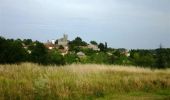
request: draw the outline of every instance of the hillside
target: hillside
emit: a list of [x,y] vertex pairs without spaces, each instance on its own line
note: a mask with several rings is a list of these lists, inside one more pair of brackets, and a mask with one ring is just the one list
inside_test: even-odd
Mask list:
[[170,99],[170,69],[162,70],[152,70],[148,68],[141,68],[130,66],[103,65],[87,64],[85,65],[77,64],[61,66],[43,66],[35,64],[29,63],[24,63],[19,65],[0,65],[0,100],[54,100],[58,99],[73,100],[87,99],[108,100],[121,100],[125,99],[130,100],[134,99],[143,100],[163,100]]

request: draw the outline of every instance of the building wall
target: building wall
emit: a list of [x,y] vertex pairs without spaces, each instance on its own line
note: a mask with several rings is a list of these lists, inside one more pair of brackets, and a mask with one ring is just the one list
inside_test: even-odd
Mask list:
[[68,39],[67,41],[68,37],[65,33],[63,37],[64,38],[58,39],[58,45],[66,46],[68,43]]

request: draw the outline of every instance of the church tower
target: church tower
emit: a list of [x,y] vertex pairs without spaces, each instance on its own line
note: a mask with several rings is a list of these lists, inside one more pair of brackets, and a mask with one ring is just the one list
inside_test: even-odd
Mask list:
[[66,34],[65,33],[63,37],[64,41],[67,41],[68,39],[68,35]]

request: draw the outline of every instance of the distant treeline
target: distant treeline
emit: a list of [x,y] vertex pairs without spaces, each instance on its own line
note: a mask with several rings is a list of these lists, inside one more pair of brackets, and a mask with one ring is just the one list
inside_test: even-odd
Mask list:
[[[31,62],[46,65],[54,65],[52,64],[60,65],[76,63],[80,63],[87,64],[85,63],[104,64],[111,64],[128,65],[132,65],[145,67],[160,68],[170,68],[170,49],[168,48],[162,48],[161,45],[158,49],[150,50],[145,50],[141,49],[135,50],[131,50],[128,52],[130,55],[125,54],[125,49],[117,49],[109,48],[107,47],[107,43],[103,44],[104,43],[98,43],[94,41],[91,41],[91,43],[97,45],[100,49],[100,51],[96,51],[88,48],[81,48],[81,46],[85,46],[88,44],[84,41],[79,37],[78,37],[73,40],[69,42],[69,52],[65,56],[61,55],[61,51],[57,49],[49,50],[44,46],[44,44],[38,41],[33,41],[30,39],[23,39],[25,40],[17,39],[18,40],[10,39],[6,39],[2,37],[0,37],[0,64],[9,64],[25,62]],[[86,55],[83,57],[79,57],[76,53],[81,51]]]

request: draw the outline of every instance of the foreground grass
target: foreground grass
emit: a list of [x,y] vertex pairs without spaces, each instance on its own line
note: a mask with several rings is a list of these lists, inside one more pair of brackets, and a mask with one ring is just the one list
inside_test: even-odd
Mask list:
[[117,66],[111,65],[113,66],[105,65],[79,65],[55,66],[42,66],[34,64],[28,63],[24,63],[20,65],[0,65],[0,100],[50,100],[63,99],[68,100],[66,99],[77,100],[89,100],[94,99],[101,100],[105,99],[108,100],[137,100],[135,99],[144,100],[170,100],[170,69],[164,70],[155,70],[133,67]]

